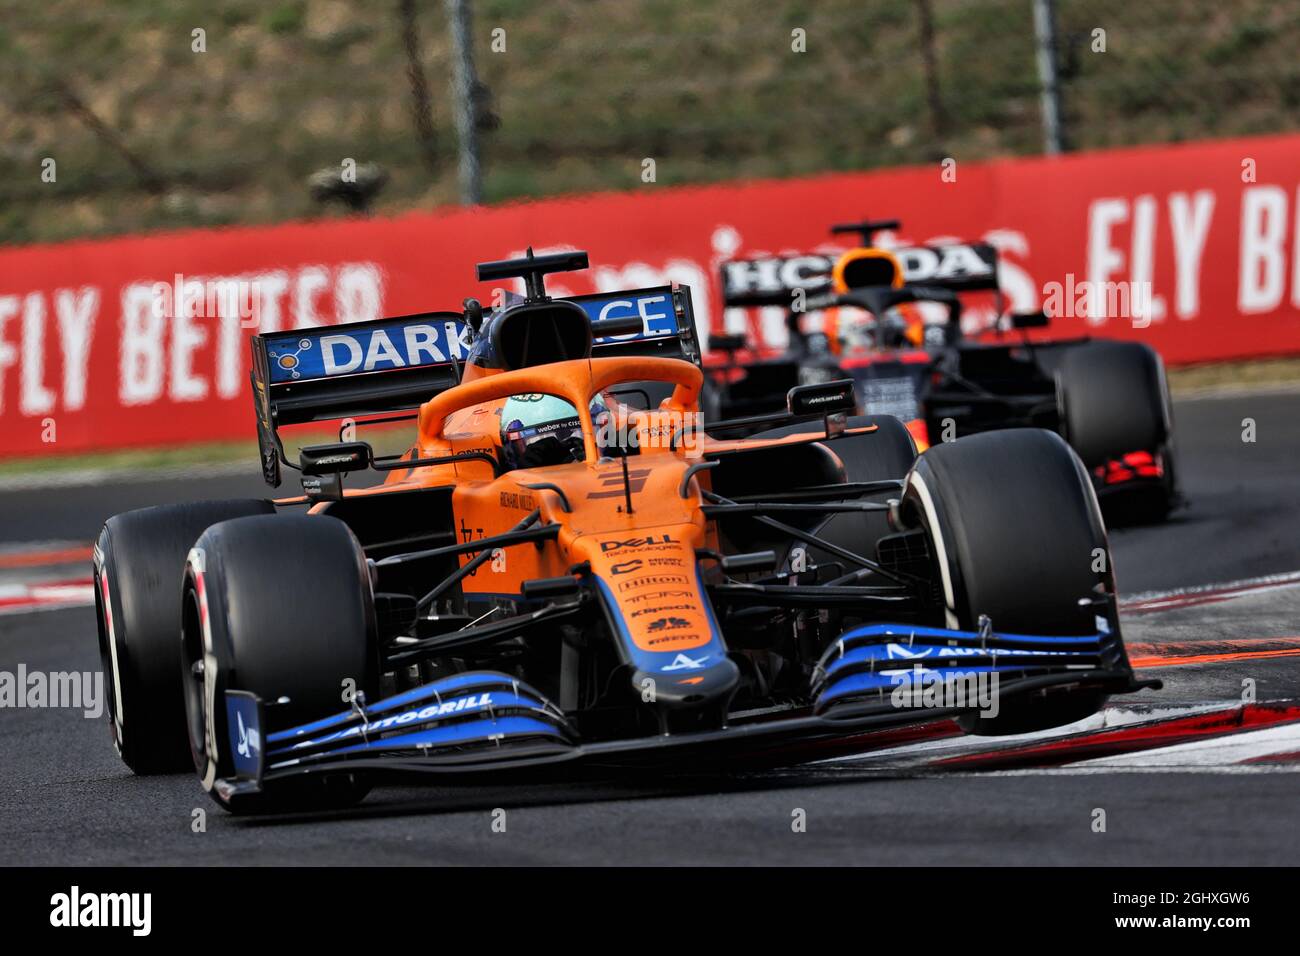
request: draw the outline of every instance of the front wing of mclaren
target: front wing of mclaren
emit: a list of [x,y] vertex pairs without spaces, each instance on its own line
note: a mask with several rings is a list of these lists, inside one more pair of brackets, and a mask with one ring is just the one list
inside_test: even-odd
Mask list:
[[1096,634],[1077,637],[1041,636],[880,624],[850,630],[828,648],[812,675],[808,705],[735,714],[722,729],[593,741],[583,741],[562,711],[529,686],[505,674],[487,671],[461,673],[370,703],[358,699],[351,709],[286,730],[263,733],[268,703],[245,691],[226,691],[223,716],[234,774],[216,780],[215,787],[227,797],[259,792],[293,776],[344,771],[366,774],[501,774],[565,763],[610,768],[793,764],[826,756],[828,746],[840,753],[869,748],[863,737],[875,731],[979,713],[1021,695],[1039,693],[1128,692],[1153,683],[1136,681],[1118,636],[1103,625]]

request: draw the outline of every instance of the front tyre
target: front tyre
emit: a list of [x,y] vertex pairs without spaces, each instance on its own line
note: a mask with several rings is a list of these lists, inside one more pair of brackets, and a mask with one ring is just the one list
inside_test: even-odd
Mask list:
[[108,684],[108,716],[114,745],[126,765],[137,775],[183,771],[191,765],[185,729],[178,633],[181,616],[181,586],[186,554],[202,532],[212,524],[236,517],[269,514],[274,510],[269,501],[252,499],[210,501],[142,508],[107,519],[95,546],[93,572],[100,653]]
[[369,786],[353,774],[309,775],[278,782],[262,793],[225,796],[215,782],[235,776],[224,702],[226,690],[255,693],[263,702],[266,734],[346,710],[353,691],[372,694],[378,686],[378,643],[370,578],[360,545],[346,524],[327,516],[296,515],[237,519],[212,526],[197,540],[186,564],[181,639],[186,672],[185,707],[193,763],[207,792],[224,808],[238,813],[348,806],[363,798]]
[[[1057,434],[1039,429],[1013,429],[978,434],[935,446],[921,455],[908,477],[904,498],[905,515],[928,530],[942,598],[945,627],[976,631],[981,615],[987,615],[997,632],[1067,636],[1096,634],[1100,614],[1115,631],[1114,581],[1106,533],[1089,478],[1078,458]],[[964,722],[968,731],[985,734],[1016,733],[1071,723],[1098,710],[1106,695],[1090,692],[1014,696],[1005,701],[997,718],[972,717]]]

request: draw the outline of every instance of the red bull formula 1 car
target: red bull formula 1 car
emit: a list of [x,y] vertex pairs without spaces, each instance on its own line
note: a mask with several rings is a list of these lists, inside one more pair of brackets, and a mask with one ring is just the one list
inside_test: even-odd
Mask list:
[[[892,416],[854,416],[850,381],[792,388],[781,411],[736,425],[747,437],[707,435],[698,420],[701,373],[688,288],[668,287],[558,299],[545,294],[545,273],[587,266],[585,252],[480,264],[480,280],[524,277],[529,293],[487,316],[473,299],[461,310],[254,336],[252,385],[264,475],[275,486],[289,469],[301,478],[302,496],[161,506],[117,515],[105,524],[94,555],[100,645],[111,680],[110,729],[120,756],[138,774],[192,766],[212,798],[231,811],[250,812],[352,804],[377,780],[392,776],[520,773],[543,767],[672,767],[783,764],[860,749],[867,731],[952,716],[975,733],[1008,733],[1061,724],[1094,712],[1109,694],[1138,689],[1120,634],[1105,531],[1087,472],[1059,435],[1038,428],[976,434],[917,454],[910,432]],[[329,419],[391,420],[403,413],[416,427],[407,452],[383,457],[364,441],[342,441],[285,452],[281,427]],[[379,485],[343,487],[359,471],[386,476]]]
[[[745,335],[712,336],[709,370],[723,418],[778,409],[789,386],[852,377],[864,412],[892,414],[908,422],[921,447],[953,437],[1012,427],[1040,427],[1061,433],[1083,460],[1109,515],[1127,520],[1161,520],[1181,501],[1175,475],[1172,419],[1163,363],[1155,351],[1141,343],[1082,338],[1036,341],[1026,333],[1049,324],[1044,313],[1007,315],[1003,312],[996,249],[987,244],[958,244],[885,250],[871,245],[876,231],[899,228],[896,220],[859,222],[833,227],[833,232],[859,233],[863,245],[837,256],[814,254],[731,261],[722,266],[723,298],[727,306],[784,306],[791,340],[788,353],[772,356],[751,348]],[[962,329],[963,298],[969,294],[993,295],[997,324],[966,335]]]

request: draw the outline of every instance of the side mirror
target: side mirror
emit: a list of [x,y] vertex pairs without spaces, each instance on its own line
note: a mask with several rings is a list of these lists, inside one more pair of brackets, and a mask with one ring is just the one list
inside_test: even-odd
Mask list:
[[796,416],[849,414],[856,410],[856,399],[853,380],[843,379],[824,383],[797,386],[787,392],[787,406],[789,413]]
[[299,462],[304,475],[328,475],[363,470],[369,467],[373,459],[373,452],[369,443],[357,441],[326,444],[305,447],[300,450]]
[[1017,330],[1023,330],[1048,327],[1050,320],[1043,310],[1033,312],[1021,313],[1014,313],[1009,315],[1010,327]]

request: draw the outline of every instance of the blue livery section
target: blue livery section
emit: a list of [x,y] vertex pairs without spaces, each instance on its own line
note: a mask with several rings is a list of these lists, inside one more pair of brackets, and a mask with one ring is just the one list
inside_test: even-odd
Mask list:
[[661,652],[642,650],[631,637],[617,600],[604,580],[598,577],[594,579],[619,633],[620,645],[629,659],[639,670],[648,674],[660,674],[681,676],[679,672],[701,670],[728,660],[727,650],[708,600],[696,567],[696,584],[710,628],[710,638],[708,642],[687,652],[673,650]]
[[500,744],[508,740],[512,741],[527,738],[547,738],[556,743],[568,743],[552,724],[533,718],[515,716],[435,727],[373,740],[364,740],[332,751],[331,755],[410,749],[425,751],[434,748],[490,743]]
[[248,693],[229,690],[225,695],[226,711],[230,749],[237,778],[255,780],[261,775],[264,743],[261,732],[260,706],[257,697]]
[[355,326],[341,325],[264,334],[270,383],[275,385],[399,369],[442,365],[467,355],[465,324],[443,316],[413,316],[364,323]]
[[[367,718],[376,718],[384,713],[418,706],[429,700],[456,699],[457,692],[465,692],[484,683],[485,672],[469,672],[456,675],[394,695],[362,708]],[[305,736],[318,734],[358,720],[358,710],[350,710],[288,730],[272,733],[267,736],[267,743],[275,750],[277,745]],[[540,707],[544,702],[539,698],[535,703]],[[496,674],[495,679],[510,680]],[[526,685],[519,684],[520,689],[526,689]]]
[[[575,297],[570,299],[584,309],[593,323],[593,329],[596,345],[673,336],[678,334],[679,329],[671,286],[659,289],[595,294]],[[612,337],[600,335],[599,326],[600,321],[632,317],[638,316],[642,322],[643,333]]]
[[825,652],[812,677],[816,711],[820,713],[837,704],[865,698],[875,700],[902,699],[912,706],[922,701],[922,691],[947,682],[973,681],[1092,670],[1117,666],[1124,657],[1119,641],[1102,618],[1098,618],[1096,634],[1081,636],[1048,636],[990,632],[986,633],[894,624],[873,625],[848,631]]
[[525,740],[570,745],[575,736],[561,711],[525,683],[498,672],[481,671],[459,674],[293,728],[267,735],[267,766],[272,770],[290,765],[327,760],[346,755],[414,749],[426,756],[440,748],[464,748],[478,744],[498,747]]
[[329,746],[348,739],[366,737],[393,729],[436,720],[446,717],[490,714],[497,709],[508,709],[540,710],[544,706],[540,701],[513,693],[483,691],[479,693],[444,699],[439,695],[434,699],[427,699],[402,711],[376,717],[368,722],[353,722],[351,726],[319,736],[296,740],[288,746],[295,750]]

